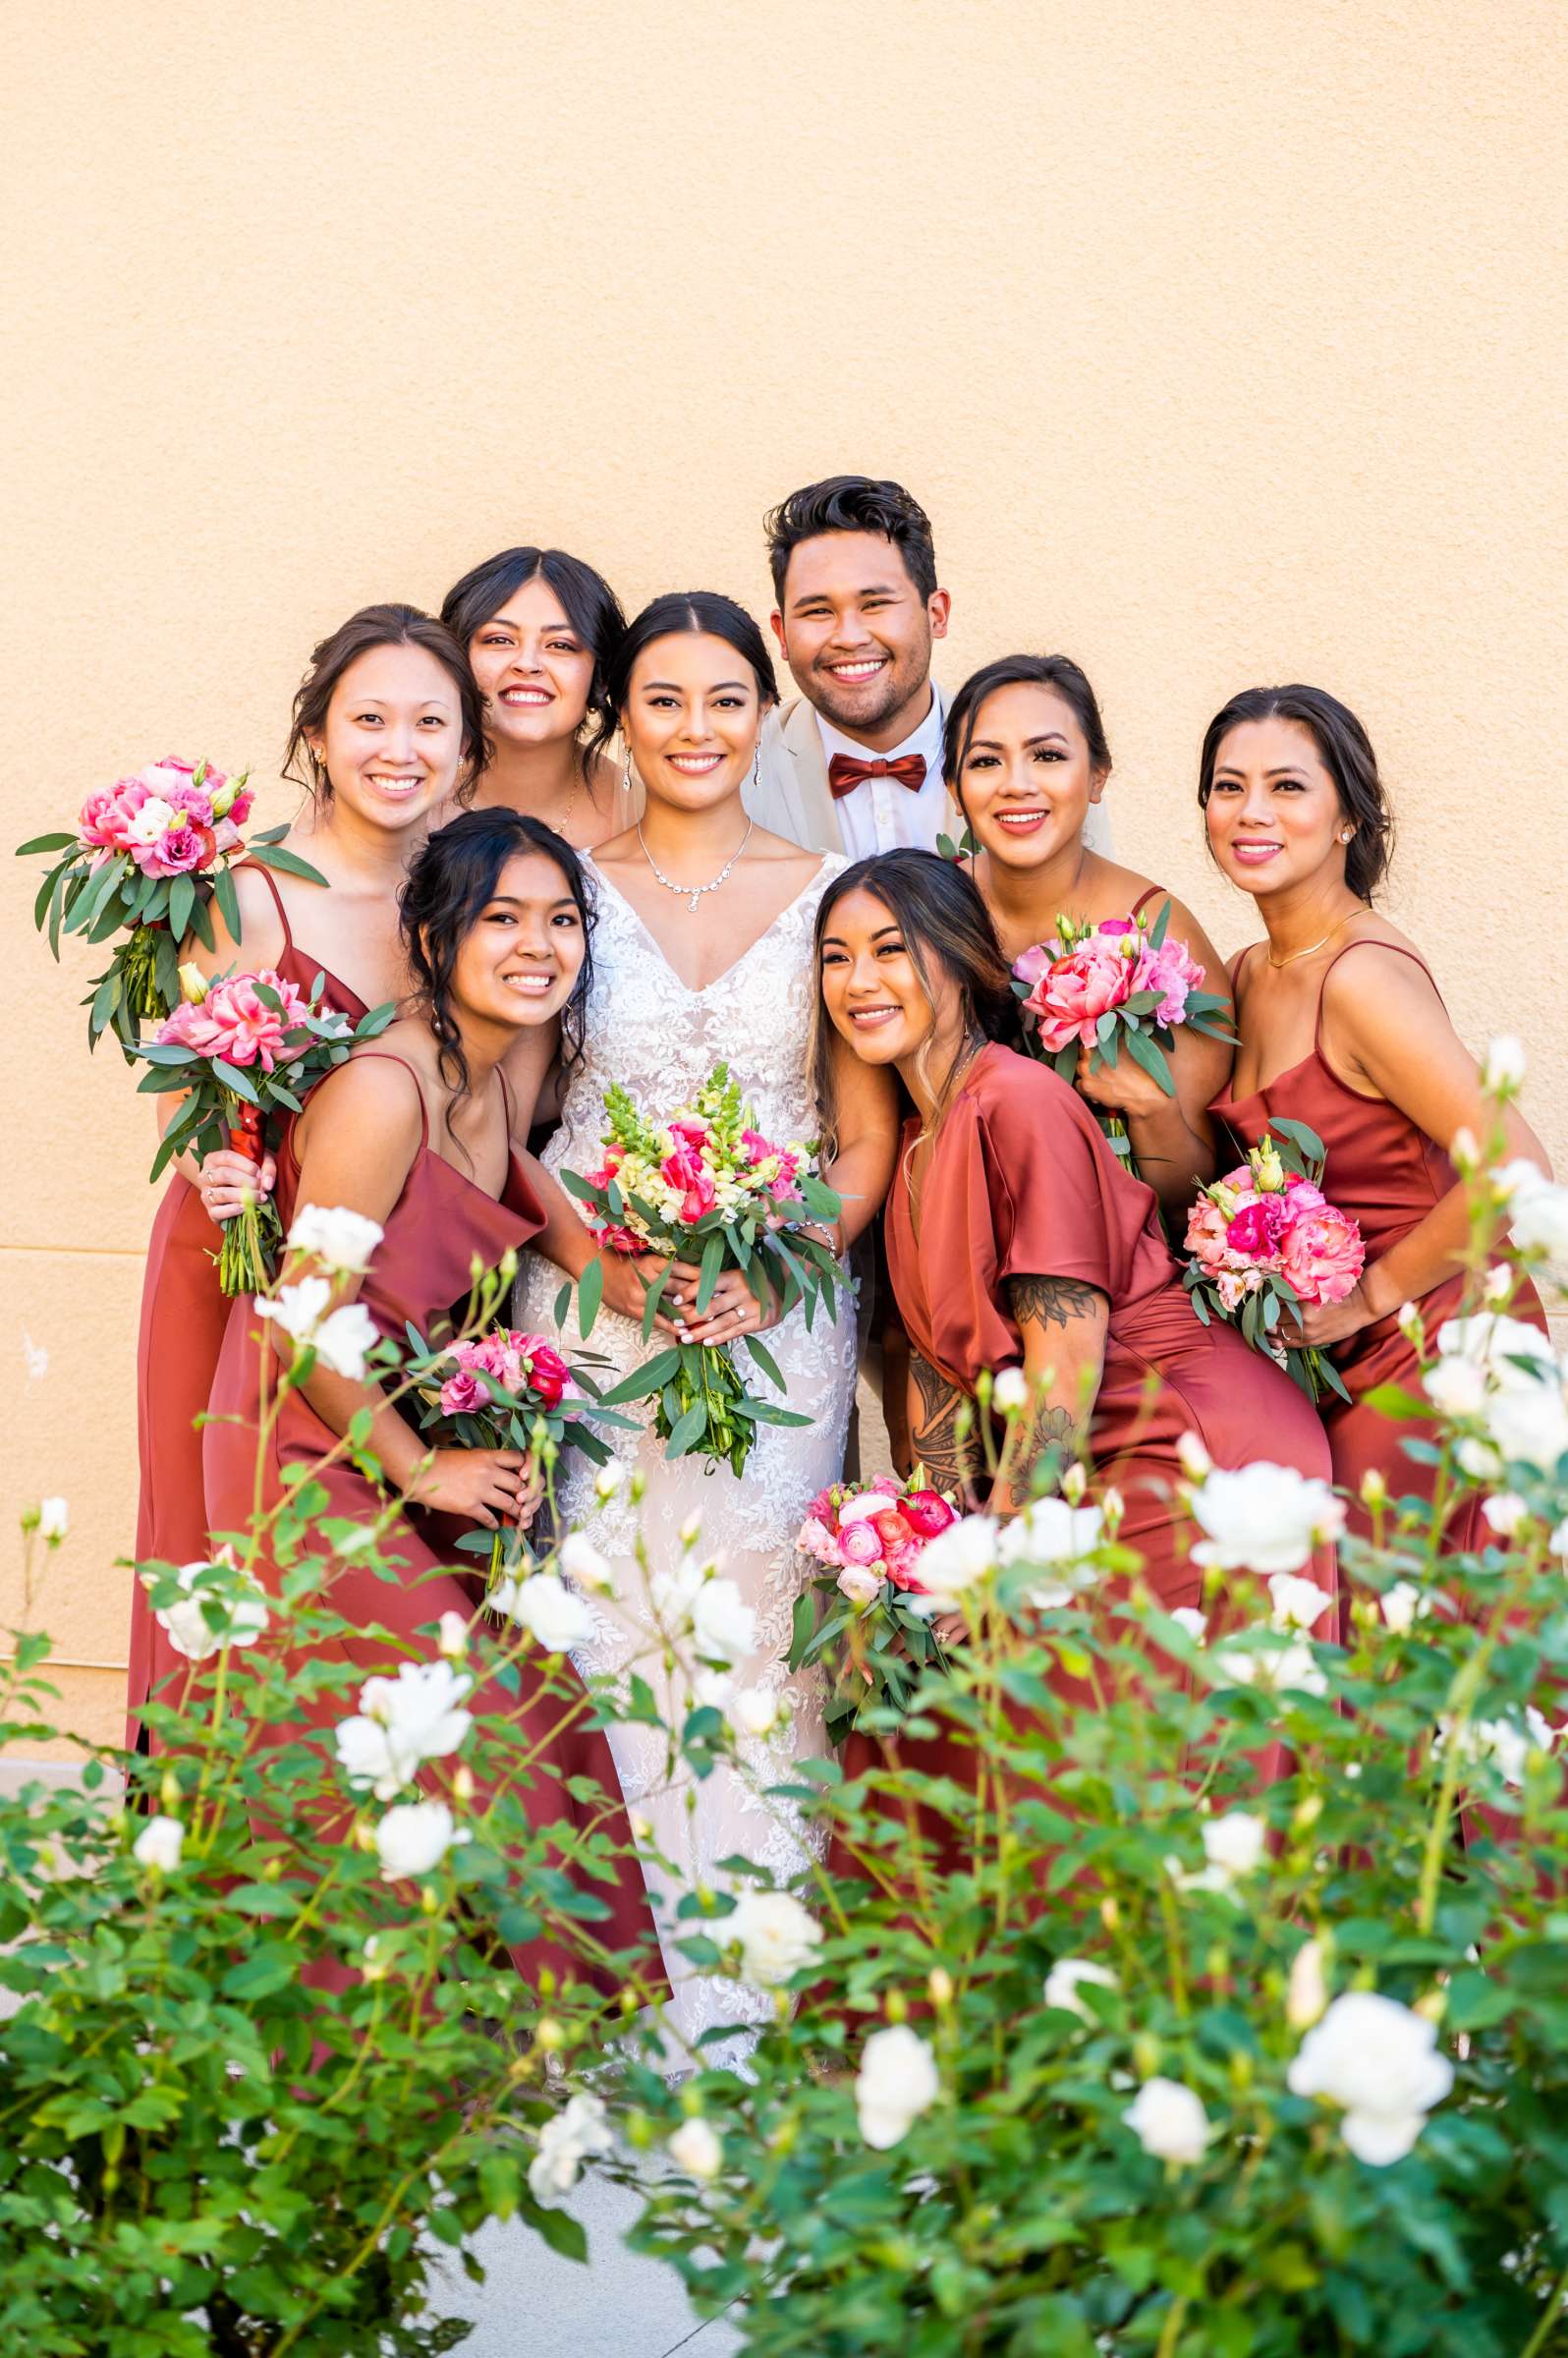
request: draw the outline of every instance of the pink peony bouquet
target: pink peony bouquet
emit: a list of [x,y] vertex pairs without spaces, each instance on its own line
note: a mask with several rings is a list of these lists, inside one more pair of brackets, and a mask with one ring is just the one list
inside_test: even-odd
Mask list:
[[[150,1173],[154,1182],[174,1155],[190,1148],[199,1159],[227,1145],[258,1166],[284,1113],[297,1112],[308,1089],[349,1055],[352,1046],[382,1032],[397,1011],[390,1003],[368,1013],[359,1024],[320,1004],[320,978],[308,997],[271,970],[226,976],[209,982],[193,963],[176,970],[181,1002],[136,1054],[152,1067],[140,1084],[140,1093],[181,1095]],[[271,1199],[260,1199],[225,1223],[217,1261],[221,1288],[230,1295],[267,1290],[281,1229]]]
[[110,1026],[129,1054],[139,1046],[141,1023],[165,1016],[178,1002],[179,947],[192,929],[209,950],[216,946],[208,904],[215,897],[233,939],[241,938],[240,910],[229,867],[239,856],[321,882],[318,872],[278,843],[282,826],[248,838],[242,832],[253,803],[246,772],[236,776],[171,756],[87,796],[73,833],[45,834],[20,846],[18,856],[60,854],[39,884],[33,916],[58,959],[61,933],[79,933],[94,944],[124,933],[104,974],[93,979],[87,1000],[89,1048]]
[[[1221,1019],[1229,1010],[1229,998],[1203,990],[1204,971],[1167,930],[1170,907],[1167,900],[1150,927],[1143,916],[1103,921],[1095,927],[1059,916],[1055,940],[1028,949],[1014,964],[1014,988],[1023,1002],[1026,1045],[1070,1083],[1075,1080],[1081,1048],[1089,1048],[1092,1068],[1116,1065],[1123,1048],[1170,1096],[1176,1094],[1169,1063],[1175,1030],[1183,1025],[1219,1039],[1233,1038]],[[1100,1119],[1117,1153],[1131,1161],[1124,1120],[1114,1114]]]
[[1185,1241],[1191,1257],[1183,1276],[1198,1316],[1206,1324],[1213,1315],[1238,1325],[1246,1340],[1283,1365],[1316,1402],[1326,1388],[1347,1399],[1346,1387],[1329,1359],[1317,1348],[1284,1343],[1278,1335],[1282,1314],[1311,1304],[1343,1302],[1353,1290],[1366,1263],[1359,1224],[1328,1202],[1320,1186],[1324,1151],[1316,1135],[1303,1124],[1281,1121],[1253,1149],[1246,1163],[1204,1189],[1190,1211]]
[[919,1466],[907,1483],[882,1475],[866,1485],[836,1485],[813,1499],[796,1540],[797,1548],[823,1570],[797,1601],[787,1666],[794,1672],[810,1662],[822,1662],[832,1689],[825,1715],[830,1739],[836,1746],[867,1710],[877,1706],[904,1716],[924,1671],[943,1661],[928,1617],[918,1602],[927,1595],[920,1575],[920,1559],[929,1541],[960,1519],[958,1509],[927,1483]]
[[[773,1143],[758,1131],[751,1108],[721,1063],[691,1101],[660,1120],[647,1117],[618,1085],[607,1092],[604,1162],[591,1172],[561,1172],[602,1253],[670,1256],[700,1267],[696,1312],[704,1312],[723,1270],[741,1268],[759,1304],[778,1299],[786,1313],[802,1304],[809,1328],[822,1299],[835,1319],[841,1265],[810,1224],[830,1225],[840,1216],[841,1201],[811,1172],[814,1147],[807,1142]],[[760,1422],[795,1426],[809,1420],[747,1391],[728,1346],[672,1344],[603,1396],[611,1404],[653,1396],[653,1429],[671,1459],[694,1453],[743,1473]],[[581,1333],[588,1336],[602,1297],[602,1264],[594,1260],[578,1287]],[[744,1342],[755,1364],[781,1393],[786,1389],[774,1360],[758,1337],[748,1334]],[[643,1337],[649,1338],[667,1278],[662,1274],[648,1288]],[[569,1298],[563,1293],[556,1312],[559,1323]]]

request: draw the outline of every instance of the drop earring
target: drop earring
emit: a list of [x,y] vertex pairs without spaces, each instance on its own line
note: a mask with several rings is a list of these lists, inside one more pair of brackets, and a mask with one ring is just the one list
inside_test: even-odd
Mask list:
[[628,749],[624,769],[622,783],[623,792],[629,796],[633,789],[633,757]]
[[752,782],[755,788],[759,788],[760,780],[759,774],[760,741],[759,735],[754,749],[754,758],[752,772]]

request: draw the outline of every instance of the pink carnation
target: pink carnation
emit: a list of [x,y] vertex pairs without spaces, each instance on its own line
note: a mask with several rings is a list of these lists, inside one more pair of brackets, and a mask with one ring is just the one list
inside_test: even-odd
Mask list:
[[1329,1205],[1307,1208],[1285,1231],[1280,1248],[1283,1274],[1304,1302],[1337,1303],[1347,1298],[1357,1283],[1365,1263],[1365,1252],[1358,1223]]
[[[283,1051],[287,1032],[307,1018],[308,1005],[296,988],[269,969],[255,974],[237,976],[215,983],[199,1005],[184,1003],[162,1024],[156,1037],[161,1044],[177,1044],[242,1068],[256,1065],[270,1074]],[[261,1002],[256,985],[266,985],[282,1002],[278,1010]]]
[[1124,1002],[1131,991],[1134,968],[1106,935],[1096,933],[1069,955],[1055,961],[1041,976],[1024,1005],[1037,1017],[1040,1042],[1052,1056],[1075,1041],[1092,1046],[1096,1041],[1098,1018]]

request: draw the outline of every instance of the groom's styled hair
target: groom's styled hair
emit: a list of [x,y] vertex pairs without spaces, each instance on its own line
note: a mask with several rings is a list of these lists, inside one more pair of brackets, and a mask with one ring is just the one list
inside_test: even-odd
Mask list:
[[791,553],[803,541],[834,532],[876,533],[891,540],[899,551],[912,582],[923,600],[931,597],[938,586],[932,532],[926,513],[906,489],[894,480],[843,474],[794,491],[766,517],[765,528],[775,598],[782,606],[784,582]]

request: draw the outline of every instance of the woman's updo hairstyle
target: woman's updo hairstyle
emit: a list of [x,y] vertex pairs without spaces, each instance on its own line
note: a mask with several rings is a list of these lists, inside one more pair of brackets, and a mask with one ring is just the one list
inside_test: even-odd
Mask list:
[[1355,713],[1326,691],[1299,683],[1276,687],[1253,688],[1234,696],[1209,723],[1203,742],[1198,796],[1201,809],[1208,808],[1219,750],[1225,736],[1238,725],[1277,717],[1297,722],[1309,729],[1334,784],[1341,814],[1355,828],[1345,856],[1346,882],[1358,898],[1370,905],[1386,875],[1393,848],[1393,817],[1368,732]]
[[626,629],[625,613],[611,587],[592,566],[563,550],[528,545],[505,550],[476,564],[450,589],[441,605],[441,619],[467,652],[479,631],[529,583],[540,578],[556,595],[572,627],[593,659],[587,711],[592,724],[584,746],[584,758],[590,762],[615,732],[616,710],[607,690],[607,673],[612,654]]
[[959,777],[972,746],[983,702],[996,691],[1014,685],[1037,686],[1054,692],[1070,706],[1085,738],[1092,770],[1107,773],[1113,764],[1097,701],[1087,675],[1074,660],[1062,654],[1036,655],[1022,653],[998,658],[977,670],[964,682],[948,709],[944,725],[943,766],[946,781],[963,809]]
[[409,604],[386,602],[363,607],[317,645],[295,700],[281,774],[304,786],[317,804],[330,801],[332,789],[323,764],[315,757],[308,740],[323,731],[331,699],[344,673],[359,656],[378,646],[407,645],[424,649],[448,672],[458,693],[466,769],[460,773],[456,800],[467,804],[488,758],[482,723],[483,701],[463,647],[444,624]]
[[722,593],[700,590],[661,595],[644,608],[629,625],[610,661],[606,686],[612,709],[617,715],[625,708],[633,670],[642,652],[656,640],[673,635],[709,635],[728,643],[752,669],[763,711],[779,701],[775,670],[759,627],[744,608]]
[[437,1043],[441,1072],[460,1097],[470,1093],[470,1075],[452,1006],[452,979],[459,950],[494,895],[502,869],[518,855],[538,854],[550,860],[560,870],[584,926],[585,956],[574,989],[561,1014],[561,1058],[564,1071],[571,1074],[583,1061],[584,1012],[592,982],[591,935],[594,918],[581,857],[561,836],[538,819],[504,806],[468,813],[432,833],[414,862],[400,897],[400,930],[415,982],[415,1001],[427,1013]]

